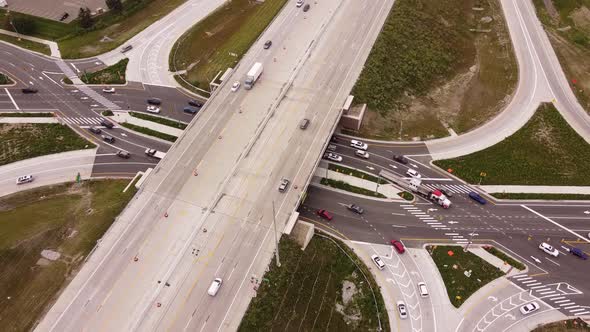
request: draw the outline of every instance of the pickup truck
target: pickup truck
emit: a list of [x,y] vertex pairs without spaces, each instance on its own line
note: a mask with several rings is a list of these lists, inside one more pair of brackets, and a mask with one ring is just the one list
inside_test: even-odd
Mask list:
[[162,159],[166,154],[166,153],[152,149],[149,148],[145,150],[145,154],[152,157],[159,159]]

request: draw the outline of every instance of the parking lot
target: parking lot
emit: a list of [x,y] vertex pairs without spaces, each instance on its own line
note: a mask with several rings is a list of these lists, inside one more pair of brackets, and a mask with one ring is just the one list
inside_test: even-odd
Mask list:
[[62,22],[70,22],[76,18],[80,7],[88,7],[92,12],[96,12],[97,8],[107,8],[104,0],[74,0],[70,1],[58,0],[45,0],[41,1],[21,0],[7,0],[9,10],[46,18],[58,21],[64,13],[68,13],[69,17]]

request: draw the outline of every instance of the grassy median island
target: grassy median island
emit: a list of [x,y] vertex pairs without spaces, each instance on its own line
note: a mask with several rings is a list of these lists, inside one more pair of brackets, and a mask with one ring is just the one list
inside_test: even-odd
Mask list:
[[183,130],[187,128],[187,124],[173,120],[162,117],[149,115],[144,113],[136,112],[129,112],[129,115],[138,118],[145,120],[154,122],[165,125],[171,127]]
[[[106,180],[66,184],[39,188],[18,193],[0,198],[0,272],[0,315],[4,331],[28,331],[51,303],[59,292],[75,274],[89,253],[135,193],[135,187],[131,186],[124,194],[122,190],[128,185],[128,180]],[[61,254],[59,259],[53,261],[40,257],[43,249],[50,249]]]
[[101,70],[91,73],[85,73],[81,75],[81,79],[84,83],[89,84],[125,84],[126,80],[125,76],[127,64],[128,64],[129,60],[128,58],[124,58],[115,64]]
[[51,55],[51,51],[49,46],[45,44],[40,43],[20,38],[20,40],[16,37],[11,36],[0,33],[0,40],[10,43],[25,49],[43,54],[47,55]]
[[54,117],[54,113],[44,112],[33,113],[23,112],[12,112],[8,113],[0,113],[0,117]]
[[121,123],[118,123],[122,126],[131,130],[151,136],[166,140],[171,142],[175,142],[177,138],[176,136],[164,133],[148,128],[132,124],[125,122]]
[[459,133],[470,130],[484,123],[497,114],[508,101],[518,79],[517,65],[499,1],[461,0],[453,1],[397,0],[394,5],[373,47],[362,72],[352,92],[356,103],[367,103],[368,107],[359,135],[372,138],[409,140],[415,138],[424,139],[449,135],[446,125]]
[[590,325],[580,318],[576,318],[574,319],[564,320],[543,325],[543,326],[536,328],[530,332],[590,332]]
[[58,124],[0,124],[0,165],[3,165],[18,161],[45,155],[63,152],[91,148],[96,146],[82,138],[66,125]]
[[169,63],[171,72],[187,70],[183,78],[195,86],[205,90],[209,90],[209,83],[219,71],[225,71],[229,66],[233,68],[277,14],[286,2],[286,0],[267,0],[263,2],[244,0],[233,0],[226,3],[186,32],[175,44],[170,55]]
[[492,196],[499,199],[529,200],[533,199],[538,200],[590,200],[590,195],[584,194],[565,194],[543,193],[491,193]]
[[[471,183],[477,183],[481,180],[481,184],[498,185],[558,185],[585,186],[590,185],[590,179],[587,175],[590,171],[590,145],[573,130],[562,117],[552,104],[542,104],[528,123],[514,134],[495,145],[484,150],[465,156],[447,160],[440,160],[433,162],[438,166],[446,170],[450,168],[455,175]],[[480,177],[481,172],[485,172],[485,177]]]
[[586,0],[532,0],[537,10],[537,15],[541,21],[568,80],[580,103],[587,112],[590,112],[590,78],[588,74],[590,71],[590,2]]
[[462,246],[429,246],[427,248],[440,273],[445,284],[450,301],[455,307],[459,308],[471,295],[491,281],[504,275],[502,271],[471,252],[464,252]]
[[[92,28],[82,29],[78,20],[74,20],[68,24],[11,11],[9,16],[27,18],[35,22],[36,27],[33,36],[58,42],[62,57],[66,59],[91,57],[104,53],[122,45],[126,41],[166,15],[187,0],[131,0],[123,2],[123,8],[121,12],[108,11],[101,15],[94,17],[94,24]],[[0,27],[10,27],[6,10],[0,9]],[[75,13],[69,13],[77,16],[77,8]]]
[[0,85],[10,85],[14,83],[8,76],[2,73],[0,73]]
[[363,179],[369,181],[381,184],[387,184],[388,182],[376,176],[371,175],[362,171],[346,167],[339,165],[331,164],[330,162],[329,166],[329,170],[333,171],[347,175]]
[[488,252],[501,259],[506,263],[517,269],[522,271],[527,267],[522,263],[509,256],[500,250],[492,246],[488,246],[483,248]]
[[357,194],[373,197],[382,198],[387,198],[382,194],[374,191],[359,187],[351,185],[343,181],[330,179],[322,178],[320,184],[324,185],[350,192]]
[[[383,331],[390,331],[389,323],[379,288],[365,265],[353,252],[340,242],[315,234],[304,252],[296,242],[287,236],[283,236],[280,242],[280,252],[281,268],[277,267],[273,259],[268,271],[262,278],[256,296],[252,300],[238,330],[247,331],[378,331],[377,309]],[[371,286],[374,292],[378,308],[376,309]],[[253,282],[250,287],[256,286]]]

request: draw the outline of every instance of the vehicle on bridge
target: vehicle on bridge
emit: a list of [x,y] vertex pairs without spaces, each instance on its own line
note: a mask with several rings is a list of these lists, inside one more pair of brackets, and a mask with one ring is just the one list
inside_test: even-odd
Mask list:
[[151,157],[158,158],[158,159],[162,159],[166,154],[166,153],[159,151],[158,151],[154,149],[147,148],[145,151],[145,154]]
[[251,68],[248,72],[246,76],[246,79],[244,83],[244,88],[247,90],[251,89],[257,81],[261,75],[263,71],[263,67],[262,63],[256,62]]
[[28,183],[33,181],[34,179],[32,175],[25,175],[17,178],[16,183],[18,185]]
[[287,179],[283,178],[280,183],[279,188],[278,187],[279,192],[285,192],[287,189],[289,185],[290,181]]
[[215,296],[219,290],[222,284],[222,279],[220,278],[215,278],[208,290],[208,294],[211,296]]

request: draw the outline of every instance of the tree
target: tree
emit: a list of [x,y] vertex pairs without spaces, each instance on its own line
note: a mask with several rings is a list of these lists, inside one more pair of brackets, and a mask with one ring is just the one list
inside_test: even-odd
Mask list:
[[88,7],[84,8],[80,8],[78,18],[80,21],[80,26],[85,29],[91,28],[94,23],[92,18],[90,9]]
[[21,34],[29,35],[33,34],[37,31],[37,27],[36,22],[30,18],[26,17],[16,17],[12,19],[12,24],[16,32],[20,33]]
[[106,4],[109,9],[110,10],[119,12],[120,11],[123,9],[122,1],[120,0],[106,0]]

